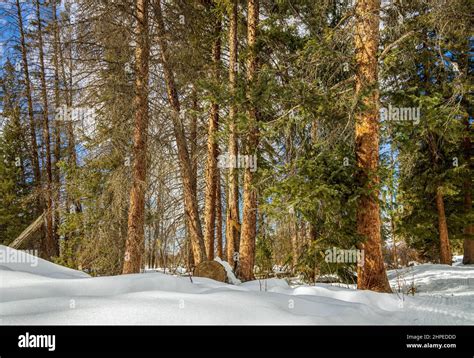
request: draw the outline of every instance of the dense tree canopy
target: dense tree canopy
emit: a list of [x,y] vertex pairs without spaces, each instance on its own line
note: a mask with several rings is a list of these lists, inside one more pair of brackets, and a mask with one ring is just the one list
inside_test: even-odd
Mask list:
[[[0,83],[0,243],[8,245],[44,211],[47,217],[41,255],[74,268],[84,268],[97,275],[136,272],[145,267],[191,268],[215,256],[223,256],[243,280],[284,270],[314,283],[323,274],[336,273],[344,282],[354,282],[359,277],[358,287],[386,291],[385,267],[397,267],[416,260],[451,264],[451,254],[464,255],[465,263],[474,263],[474,231],[472,205],[472,148],[474,45],[472,34],[473,2],[460,0],[400,1],[225,0],[17,1],[0,2],[2,37]],[[364,263],[328,261],[327,249],[364,250]]]

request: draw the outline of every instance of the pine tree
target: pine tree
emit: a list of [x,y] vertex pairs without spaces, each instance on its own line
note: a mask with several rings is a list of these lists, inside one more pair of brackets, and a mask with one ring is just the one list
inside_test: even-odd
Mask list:
[[[256,153],[258,142],[258,114],[256,99],[252,94],[258,74],[258,56],[256,44],[257,44],[259,13],[259,0],[249,0],[247,10],[248,14],[247,23],[247,41],[249,54],[247,60],[247,69],[248,95],[249,107],[247,112],[248,124],[248,131],[246,141],[246,149],[245,154],[250,156]],[[245,280],[250,280],[254,278],[253,270],[255,259],[255,243],[257,231],[257,191],[254,185],[254,175],[251,168],[245,168],[244,174],[243,191],[243,215],[240,248],[240,275]]]
[[197,265],[206,259],[206,253],[201,224],[199,216],[198,205],[193,184],[192,165],[191,159],[189,153],[181,115],[181,105],[178,95],[174,76],[169,59],[168,46],[160,1],[156,1],[153,6],[158,33],[156,41],[160,47],[161,62],[163,67],[164,76],[167,88],[167,94],[169,103],[172,109],[171,116],[170,114],[177,147],[184,194],[183,192],[186,214],[189,221],[189,229],[193,248],[194,264]]
[[21,113],[22,108],[21,101],[23,89],[19,75],[15,71],[14,66],[8,58],[3,68],[3,77],[0,77],[0,104],[2,121],[0,135],[0,195],[2,199],[0,203],[0,235],[2,244],[7,245],[16,238],[35,216],[34,208],[31,204],[31,198],[34,188],[31,179],[31,168],[29,152],[26,142],[28,135],[27,129],[23,123]]
[[[204,241],[206,246],[207,257],[209,261],[214,259],[214,254],[216,210],[217,176],[217,165],[218,149],[217,136],[219,121],[219,104],[214,100],[211,104],[208,129],[207,150],[206,183],[204,220],[205,222]],[[215,8],[215,4],[213,4],[214,16],[215,16],[214,33],[215,38],[212,44],[212,79],[217,83],[220,78],[219,71],[220,73],[221,41],[221,17],[219,13],[220,10]]]
[[[232,102],[229,109],[229,126],[228,155],[232,158],[238,158],[239,151],[236,125],[237,111],[237,107],[235,103],[235,98],[237,86],[238,66],[238,0],[232,0],[229,6],[229,29],[228,33],[229,55],[229,75],[228,73],[229,90],[233,98]],[[228,173],[228,189],[226,219],[226,234],[227,260],[232,266],[234,262],[234,253],[239,251],[240,218],[239,215],[239,192],[238,173],[237,168],[230,167]]]
[[57,256],[59,253],[59,245],[55,237],[54,231],[53,214],[53,200],[52,187],[53,183],[52,168],[52,161],[50,137],[49,110],[48,95],[48,91],[46,83],[44,52],[43,39],[43,28],[40,8],[41,8],[39,0],[35,0],[36,10],[37,30],[40,70],[41,94],[42,98],[42,115],[43,119],[42,124],[42,132],[45,152],[46,176],[46,186],[44,190],[46,217],[46,233],[43,245],[43,255],[50,257]]
[[[34,176],[35,184],[39,189],[41,182],[41,176],[39,164],[38,149],[36,129],[36,124],[33,110],[32,87],[30,77],[30,72],[28,58],[28,50],[26,42],[23,20],[22,7],[21,9],[20,0],[16,0],[17,13],[18,19],[18,28],[20,35],[20,39],[22,62],[22,67],[25,85],[25,95],[27,99],[28,110],[29,126],[30,150],[30,155]],[[38,213],[40,209],[40,204],[38,204]]]
[[[453,1],[448,8],[436,1],[431,4],[414,3],[389,12],[386,20],[389,25],[385,31],[387,37],[399,37],[393,43],[397,46],[387,46],[384,52],[385,83],[390,90],[386,90],[385,101],[395,107],[419,108],[420,117],[417,122],[386,121],[396,146],[397,159],[400,170],[396,175],[399,185],[397,197],[398,214],[396,235],[404,239],[411,247],[416,248],[422,258],[451,264],[451,252],[459,249],[458,239],[462,237],[463,222],[468,222],[468,213],[463,207],[462,189],[464,180],[470,171],[462,159],[463,124],[461,119],[467,117],[466,109],[459,106],[468,96],[463,99],[464,77],[461,73],[467,73],[468,66],[462,65],[462,72],[454,70],[462,61],[462,53],[466,53],[467,33],[462,29],[466,26],[447,27],[444,18],[465,13],[457,8],[461,4]],[[465,23],[461,16],[459,23]]]
[[128,235],[126,243],[124,267],[122,273],[135,273],[140,272],[144,245],[145,197],[147,178],[147,153],[148,119],[148,111],[149,51],[148,24],[148,0],[137,0],[135,4],[137,21],[137,44],[135,50],[136,69],[134,106],[135,114],[132,178],[132,188],[130,194],[130,203],[128,221]]
[[[61,186],[60,179],[60,169],[58,164],[61,160],[61,124],[56,116],[53,123],[54,129],[54,143],[52,169],[53,182],[54,210],[53,225],[54,240],[58,242],[58,228],[60,221],[59,211]],[[53,43],[53,55],[54,77],[54,102],[55,112],[56,114],[61,106],[60,93],[60,80],[59,73],[60,69],[59,58],[60,45],[59,40],[60,33],[57,17],[57,11],[56,0],[52,1],[52,21]]]
[[380,0],[361,0],[356,3],[355,47],[357,67],[356,78],[356,93],[360,99],[361,107],[355,115],[356,156],[359,185],[362,191],[358,200],[357,217],[357,232],[365,240],[361,246],[365,252],[363,266],[359,266],[357,281],[358,289],[368,289],[381,292],[391,292],[385,270],[382,253],[380,209],[378,202],[378,190],[379,180],[377,176],[379,153],[379,132],[378,103],[379,99],[378,86],[377,51],[379,43],[379,22]]
[[[73,22],[68,9],[62,15],[66,39],[62,62],[65,68],[61,69],[65,95],[68,102],[67,108],[76,112],[76,119],[70,112],[66,116],[67,159],[60,164],[65,173],[66,197],[60,232],[66,239],[62,243],[60,263],[71,267],[89,269],[92,274],[105,275],[121,274],[123,270],[128,227],[127,223],[131,188],[132,143],[135,113],[133,105],[135,72],[131,65],[134,61],[134,49],[131,28],[137,28],[132,12],[112,4],[107,5],[91,1],[78,9],[78,15],[85,21]],[[95,75],[93,82],[81,86],[75,81],[78,67]]]

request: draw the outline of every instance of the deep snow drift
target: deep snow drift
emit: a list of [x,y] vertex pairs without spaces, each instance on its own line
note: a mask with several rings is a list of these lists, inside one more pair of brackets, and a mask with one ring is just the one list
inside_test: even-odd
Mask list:
[[[40,259],[32,264],[33,260],[26,263],[13,262],[16,254],[15,250],[0,245],[0,324],[4,325],[135,324],[336,324],[412,325],[417,324],[474,324],[474,266],[421,265],[389,272],[389,278],[395,293],[391,294],[382,294],[323,284],[290,287],[285,280],[273,279],[230,285],[203,278],[177,277],[160,273],[151,273],[93,278],[84,273],[53,264]],[[414,296],[396,292],[407,292],[412,285],[416,288]]]

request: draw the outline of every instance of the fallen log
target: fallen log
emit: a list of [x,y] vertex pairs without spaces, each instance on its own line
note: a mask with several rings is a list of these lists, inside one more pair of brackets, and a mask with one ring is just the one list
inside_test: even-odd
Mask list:
[[43,212],[40,216],[21,233],[21,234],[8,246],[12,248],[17,249],[29,243],[32,239],[44,236],[46,224],[45,221],[45,213]]

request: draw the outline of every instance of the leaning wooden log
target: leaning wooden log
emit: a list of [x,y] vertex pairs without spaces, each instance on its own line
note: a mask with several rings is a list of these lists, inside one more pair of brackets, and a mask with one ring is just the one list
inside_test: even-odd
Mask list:
[[45,213],[43,212],[40,216],[21,233],[9,246],[13,248],[17,249],[28,244],[32,239],[37,239],[41,238],[44,234],[45,230]]

